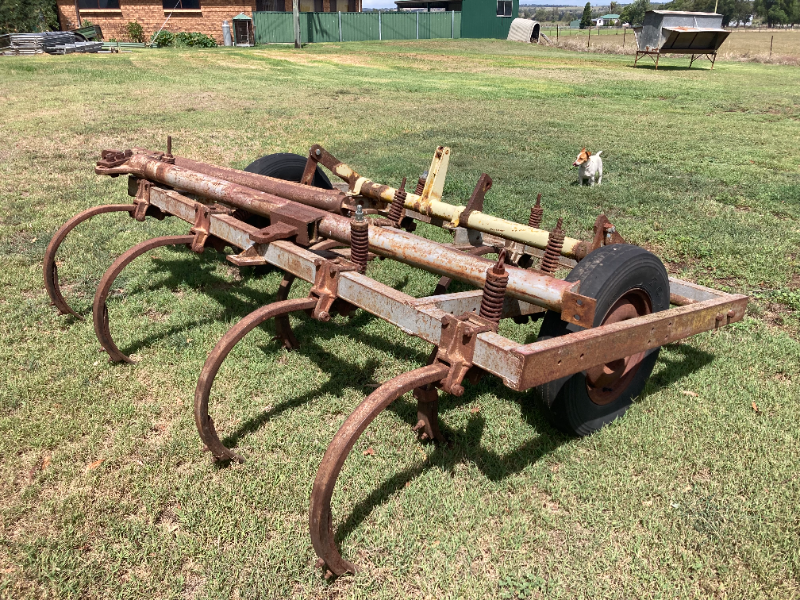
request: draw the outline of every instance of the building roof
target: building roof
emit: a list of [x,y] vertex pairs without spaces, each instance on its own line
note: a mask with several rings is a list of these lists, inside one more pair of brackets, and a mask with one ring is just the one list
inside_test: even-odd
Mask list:
[[461,9],[462,0],[395,0],[398,10],[405,9],[419,8],[424,9],[435,9],[433,8],[444,9],[448,11],[454,10],[460,11]]
[[603,15],[599,18],[604,19],[619,19],[621,15],[617,14],[605,14],[607,15]]
[[653,10],[645,12],[651,12],[656,14],[669,15],[692,15],[715,16],[719,13],[699,12],[679,11]]
[[577,20],[570,21],[570,26],[575,25],[579,25],[581,21],[581,19],[577,19]]
[[243,13],[239,13],[237,16],[233,17],[232,21],[233,20],[252,20],[251,17],[250,17]]

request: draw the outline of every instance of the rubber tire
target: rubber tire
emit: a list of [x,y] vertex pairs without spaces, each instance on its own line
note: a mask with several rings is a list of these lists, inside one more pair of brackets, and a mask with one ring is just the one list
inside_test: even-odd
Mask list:
[[[245,171],[288,181],[299,182],[303,174],[307,159],[302,156],[291,153],[278,153],[264,156],[253,162],[244,169]],[[324,189],[333,189],[331,182],[325,173],[317,166],[312,186]]]
[[[567,281],[581,281],[579,293],[597,299],[597,304],[593,326],[599,326],[614,303],[631,289],[640,289],[649,296],[653,313],[669,309],[670,296],[668,275],[663,264],[655,255],[637,246],[626,244],[615,244],[597,249],[581,261],[566,278]],[[642,391],[651,374],[661,347],[648,351],[640,364],[639,369],[621,395],[606,405],[595,404],[589,397],[584,372],[556,380],[537,387],[536,392],[546,416],[555,427],[569,434],[585,436],[595,432],[622,415]],[[559,312],[548,311],[543,320],[538,342],[581,330],[579,326],[563,321]]]

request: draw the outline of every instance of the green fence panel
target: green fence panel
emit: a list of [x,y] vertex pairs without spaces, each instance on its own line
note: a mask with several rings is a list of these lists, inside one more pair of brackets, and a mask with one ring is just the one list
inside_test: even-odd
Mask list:
[[419,21],[418,32],[419,33],[418,38],[421,39],[430,39],[430,12],[419,12],[417,13]]
[[[340,28],[339,13],[327,13],[309,12],[300,14],[301,39],[303,43],[338,42],[341,34],[342,41],[388,40],[402,40],[461,37],[461,12],[413,12],[391,13],[341,13],[341,33]],[[292,12],[254,11],[253,16],[256,44],[294,43],[293,18]]]
[[381,15],[382,21],[382,40],[407,40],[416,38],[416,13],[403,12],[401,13],[384,13]]
[[[301,16],[301,37],[303,42],[317,43],[318,42],[339,42],[339,36],[338,13],[303,13]],[[304,21],[304,16],[306,25],[305,32],[302,28]]]
[[453,12],[430,12],[430,38],[434,39],[443,38],[449,38],[453,37]]
[[369,13],[343,12],[341,15],[342,41],[356,41],[379,40],[378,21],[378,13]]
[[261,11],[253,12],[254,35],[256,43],[260,44],[275,43],[292,43],[294,40],[292,13],[283,12]]

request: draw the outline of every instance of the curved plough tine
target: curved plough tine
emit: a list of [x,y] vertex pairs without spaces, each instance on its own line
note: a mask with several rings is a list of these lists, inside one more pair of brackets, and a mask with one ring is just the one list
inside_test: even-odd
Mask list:
[[273,317],[285,317],[290,313],[314,308],[317,302],[317,298],[301,298],[271,303],[252,312],[227,331],[210,353],[202,369],[195,392],[194,412],[196,425],[201,438],[216,460],[232,460],[243,462],[241,457],[224,446],[219,439],[212,420],[208,413],[208,404],[210,391],[217,373],[222,363],[233,348],[245,335],[260,324]]
[[110,333],[108,312],[106,301],[112,285],[115,279],[126,266],[136,258],[150,250],[165,246],[191,244],[196,237],[193,235],[173,235],[154,238],[142,242],[134,246],[118,257],[104,274],[96,291],[93,306],[93,317],[95,333],[103,349],[108,353],[109,359],[113,362],[133,362],[130,358],[119,350]]
[[120,205],[103,205],[94,207],[77,214],[66,222],[56,233],[51,240],[44,255],[43,270],[45,287],[52,303],[59,310],[59,314],[70,314],[83,321],[83,317],[70,307],[64,299],[59,286],[57,267],[55,259],[56,254],[65,237],[77,226],[83,222],[97,215],[112,212],[132,212],[136,207],[131,204],[122,204]]
[[356,573],[356,568],[352,563],[343,559],[335,543],[330,504],[334,487],[342,467],[355,442],[369,425],[389,404],[410,390],[442,380],[447,374],[449,367],[440,363],[422,367],[393,378],[378,388],[364,400],[346,420],[334,437],[326,451],[316,476],[311,496],[309,521],[312,544],[320,560],[320,566],[325,565],[334,575],[341,575],[347,572]]

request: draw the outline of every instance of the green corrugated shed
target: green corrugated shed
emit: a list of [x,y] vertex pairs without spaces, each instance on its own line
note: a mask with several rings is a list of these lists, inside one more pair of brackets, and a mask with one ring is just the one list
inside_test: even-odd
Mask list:
[[513,19],[518,16],[519,0],[512,0],[511,16],[497,17],[498,0],[463,0],[462,9],[461,37],[468,38],[489,38],[506,39]]

